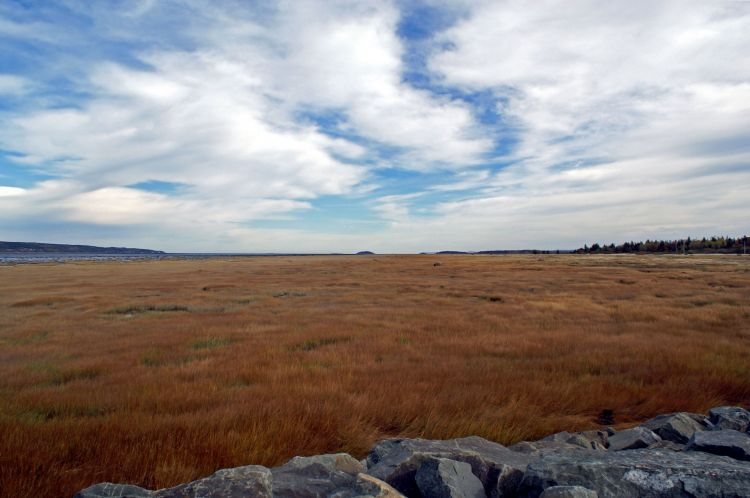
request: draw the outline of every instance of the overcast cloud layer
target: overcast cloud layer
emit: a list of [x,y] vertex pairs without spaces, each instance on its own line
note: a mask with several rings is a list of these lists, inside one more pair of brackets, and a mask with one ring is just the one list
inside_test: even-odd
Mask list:
[[3,2],[0,6],[0,239],[138,246],[177,251],[300,252],[356,251],[409,252],[447,249],[574,248],[590,242],[750,233],[750,1],[615,2],[575,1],[399,2],[295,1],[267,2],[176,0],[69,2]]

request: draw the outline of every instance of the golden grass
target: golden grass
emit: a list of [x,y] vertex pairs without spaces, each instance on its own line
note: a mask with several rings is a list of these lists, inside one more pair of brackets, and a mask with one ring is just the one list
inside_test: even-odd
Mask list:
[[659,413],[677,410],[703,411],[717,404],[750,402],[750,257],[605,256],[423,256],[286,257],[0,266],[0,495],[11,498],[65,496],[98,481],[130,482],[154,489],[204,476],[219,468],[249,464],[278,465],[294,455],[345,451],[361,457],[376,440],[394,435],[448,438],[475,434],[507,444],[557,431],[593,428],[602,409],[613,410],[616,424],[627,425]]

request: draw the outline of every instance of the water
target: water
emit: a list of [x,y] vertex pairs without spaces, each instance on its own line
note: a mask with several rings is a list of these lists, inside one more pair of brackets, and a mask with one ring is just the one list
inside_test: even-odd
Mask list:
[[174,259],[203,259],[217,257],[247,257],[270,256],[309,256],[315,254],[282,254],[260,253],[176,253],[154,254],[106,254],[84,253],[0,253],[0,266],[7,265],[38,263],[61,263],[81,261],[132,261]]

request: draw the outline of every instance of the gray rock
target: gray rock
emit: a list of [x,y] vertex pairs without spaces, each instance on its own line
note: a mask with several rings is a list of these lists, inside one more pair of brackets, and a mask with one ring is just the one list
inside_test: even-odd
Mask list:
[[422,498],[487,498],[482,482],[472,473],[472,467],[467,463],[441,458],[429,458],[423,462],[416,473],[415,480],[421,494]]
[[662,439],[679,443],[684,444],[688,442],[695,432],[705,430],[707,426],[703,423],[704,417],[700,415],[683,412],[668,414],[660,415],[649,420],[641,425],[659,435]]
[[583,437],[591,443],[592,443],[592,449],[604,449],[608,448],[608,440],[610,435],[614,434],[613,430],[611,434],[608,430],[591,430],[587,431],[583,431],[578,434]]
[[362,473],[358,474],[354,483],[349,487],[335,491],[328,495],[328,498],[404,498],[404,496],[388,484],[372,476]]
[[274,498],[313,498],[326,497],[331,494],[342,493],[346,490],[357,486],[357,477],[363,470],[362,464],[351,456],[345,453],[305,457],[295,457],[284,465],[271,470],[273,476],[272,487]]
[[155,498],[241,498],[249,496],[260,498],[272,498],[272,477],[270,469],[260,466],[251,465],[240,467],[220,470],[205,478],[173,487],[156,491],[151,495]]
[[468,463],[472,467],[472,472],[482,483],[487,494],[495,493],[497,497],[508,496],[514,492],[520,482],[527,464],[533,460],[532,456],[512,451],[501,445],[476,436],[442,441],[417,439],[387,440],[377,444],[368,457],[368,468],[367,473],[385,481],[407,496],[420,496],[415,478],[417,471],[423,462],[432,457],[444,458]]
[[713,424],[715,430],[733,429],[742,432],[747,432],[750,428],[750,411],[740,407],[726,406],[713,408],[709,412],[709,421]]
[[151,497],[152,493],[149,490],[132,485],[128,485],[108,483],[100,483],[91,486],[80,491],[73,498],[136,498]]
[[724,430],[701,432],[696,432],[691,439],[685,449],[687,451],[699,451],[719,455],[727,456],[739,460],[750,461],[750,435],[731,429]]
[[540,454],[578,449],[584,449],[584,447],[578,444],[573,444],[562,441],[541,440],[539,441],[523,441],[508,447],[510,450],[521,453],[537,456]]
[[676,498],[697,497],[750,498],[750,465],[725,457],[696,452],[674,452],[667,450],[639,449],[630,451],[610,452],[579,450],[564,453],[551,453],[542,457],[528,466],[517,496],[525,498],[539,497],[545,489],[554,486],[581,486],[597,492],[599,498]]
[[686,445],[669,441],[664,440],[660,440],[648,446],[649,449],[665,449],[673,451],[683,451]]
[[587,431],[582,433],[559,432],[546,437],[538,442],[551,443],[562,443],[586,449],[606,449],[608,435],[601,431]]
[[652,431],[644,427],[638,427],[621,431],[609,437],[609,449],[615,451],[645,448],[662,440],[659,436]]
[[540,496],[540,498],[598,498],[598,494],[594,491],[580,486],[554,486],[544,490]]

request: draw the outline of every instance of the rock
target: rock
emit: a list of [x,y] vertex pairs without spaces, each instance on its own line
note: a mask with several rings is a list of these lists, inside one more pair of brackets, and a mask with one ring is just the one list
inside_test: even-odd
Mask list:
[[662,439],[678,443],[685,444],[692,437],[695,432],[705,430],[706,426],[702,423],[704,416],[682,412],[660,415],[640,425],[659,435]]
[[272,484],[273,498],[311,498],[326,497],[331,494],[340,493],[357,485],[357,477],[363,470],[361,463],[346,453],[304,457],[295,457],[284,465],[270,470],[273,477]]
[[702,497],[750,497],[750,465],[725,457],[696,452],[674,452],[667,450],[638,449],[627,451],[606,452],[587,450],[578,450],[562,453],[549,453],[529,465],[520,486],[518,496],[528,498],[540,496],[545,489],[554,486],[581,486],[597,492],[599,498],[669,498]]
[[547,441],[541,440],[532,442],[526,441],[520,442],[508,447],[510,450],[530,455],[535,455],[547,453],[578,449],[584,449],[584,447],[580,445],[568,443],[563,441]]
[[665,449],[673,451],[683,451],[686,445],[677,443],[670,441],[660,440],[648,446],[649,449]]
[[726,406],[713,408],[709,412],[709,419],[716,430],[732,429],[742,432],[747,432],[750,428],[750,411],[740,407]]
[[472,473],[472,467],[467,463],[441,458],[429,458],[422,463],[416,474],[415,479],[422,498],[487,498],[482,482]]
[[615,451],[645,448],[662,440],[659,436],[647,428],[641,426],[621,431],[609,437],[609,449]]
[[149,490],[132,485],[128,485],[108,483],[100,483],[91,486],[80,491],[73,498],[134,498],[151,497],[152,493]]
[[713,454],[727,456],[739,460],[750,461],[750,435],[731,429],[714,431],[697,432],[693,435],[685,449],[687,451],[699,451]]
[[270,469],[260,466],[250,465],[241,467],[220,470],[205,478],[173,487],[153,492],[150,496],[157,498],[238,498],[248,496],[263,498],[272,498],[272,477]]
[[596,443],[597,447],[592,447],[592,449],[604,449],[608,448],[609,443],[608,442],[609,436],[614,433],[614,431],[610,434],[608,430],[612,428],[608,428],[604,430],[592,430],[580,432],[579,435],[583,437],[587,440],[592,443]]
[[543,442],[565,443],[570,445],[587,449],[606,449],[606,434],[600,431],[588,431],[585,433],[581,433],[559,432],[546,437],[541,440]]
[[376,478],[363,473],[360,473],[351,487],[339,490],[328,495],[328,498],[403,498],[405,497],[388,484]]
[[482,483],[487,494],[495,493],[496,497],[509,496],[513,493],[520,482],[526,467],[533,457],[509,449],[499,444],[491,442],[479,437],[474,436],[465,438],[441,441],[417,439],[387,440],[377,444],[368,457],[368,469],[367,473],[385,481],[407,496],[419,496],[419,490],[415,478],[417,471],[425,460],[432,458],[444,458],[467,463],[472,467],[472,472]]
[[544,490],[540,496],[540,498],[599,498],[596,492],[580,486],[553,486]]

